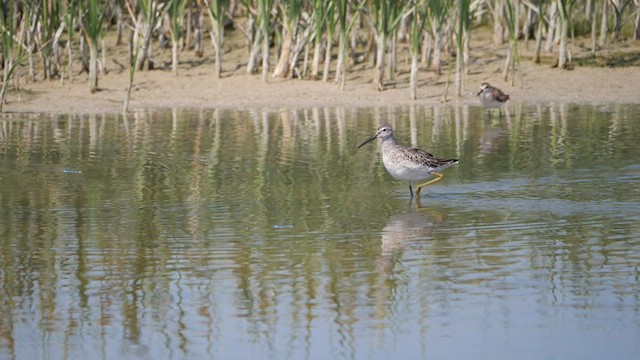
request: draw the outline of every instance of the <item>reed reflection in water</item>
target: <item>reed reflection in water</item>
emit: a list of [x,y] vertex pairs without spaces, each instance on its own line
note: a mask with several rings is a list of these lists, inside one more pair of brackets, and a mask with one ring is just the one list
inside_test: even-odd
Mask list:
[[[0,315],[0,358],[275,358],[390,358],[633,358],[640,350],[636,338],[640,330],[640,239],[639,106],[513,105],[500,120],[475,107],[423,107],[366,109],[320,108],[294,110],[181,110],[136,113],[127,117],[107,115],[61,116],[14,114],[0,118]],[[462,159],[441,183],[425,188],[419,209],[408,205],[406,186],[386,175],[376,146],[356,151],[356,146],[383,122],[392,123],[399,141],[440,155]]]

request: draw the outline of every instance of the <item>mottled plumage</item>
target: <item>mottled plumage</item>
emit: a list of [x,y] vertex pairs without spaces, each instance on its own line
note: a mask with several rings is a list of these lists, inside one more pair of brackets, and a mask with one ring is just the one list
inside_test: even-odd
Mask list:
[[[480,101],[485,107],[490,108],[500,108],[503,106],[510,97],[498,88],[492,86],[488,83],[481,83],[481,88],[478,94]],[[501,114],[501,108],[499,113]]]
[[408,182],[411,195],[413,197],[412,183],[417,181],[424,180],[432,175],[437,177],[417,187],[416,195],[418,196],[422,187],[442,179],[443,175],[438,172],[458,163],[458,159],[445,159],[437,158],[431,154],[421,149],[405,147],[396,143],[391,125],[387,124],[382,124],[374,135],[357,147],[359,148],[377,138],[382,140],[381,147],[383,163],[386,169],[394,178]]

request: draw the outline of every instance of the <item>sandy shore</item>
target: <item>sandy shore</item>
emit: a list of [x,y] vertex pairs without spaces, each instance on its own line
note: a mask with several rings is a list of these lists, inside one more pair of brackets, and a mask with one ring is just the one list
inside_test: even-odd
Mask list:
[[[154,71],[136,71],[130,110],[170,108],[174,107],[215,108],[347,106],[361,107],[386,105],[441,104],[447,78],[446,74],[438,75],[431,71],[420,71],[419,78],[418,100],[409,100],[409,66],[404,60],[407,55],[401,55],[398,77],[387,82],[386,91],[378,91],[372,83],[373,71],[369,64],[357,64],[348,71],[345,90],[341,91],[333,81],[328,82],[292,79],[271,79],[265,84],[259,75],[246,75],[245,49],[241,46],[230,45],[224,60],[223,77],[217,80],[213,74],[213,61],[207,53],[203,59],[195,58],[190,52],[182,53],[178,77],[173,75],[169,67],[170,50],[156,51],[156,62],[161,65]],[[543,65],[532,64],[526,49],[521,49],[523,60],[514,85],[501,79],[506,45],[498,49],[487,41],[479,40],[473,45],[470,74],[466,76],[464,95],[459,98],[455,96],[452,83],[449,89],[448,102],[478,104],[476,93],[480,83],[486,81],[502,89],[511,96],[511,103],[563,102],[568,103],[640,103],[640,60],[635,60],[623,66],[607,67],[596,65],[578,65],[571,71],[551,67],[555,54],[547,54]],[[126,44],[116,48],[109,48],[108,54],[114,54],[114,58],[107,60],[108,73],[99,77],[100,92],[89,94],[86,74],[76,74],[72,80],[42,80],[21,84],[22,91],[9,90],[8,103],[4,107],[5,112],[86,113],[106,113],[122,111],[129,75],[129,71],[120,65],[126,63]],[[640,42],[626,41],[599,52],[599,59],[607,61],[622,56],[640,59]],[[573,60],[589,58],[588,49],[577,45]]]

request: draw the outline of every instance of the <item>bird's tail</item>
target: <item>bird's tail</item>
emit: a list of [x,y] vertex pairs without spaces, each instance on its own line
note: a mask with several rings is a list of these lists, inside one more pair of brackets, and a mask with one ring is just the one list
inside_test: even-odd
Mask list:
[[440,160],[439,161],[440,165],[439,163],[438,169],[439,171],[447,168],[457,164],[459,163],[459,159],[448,159],[446,160],[442,159]]

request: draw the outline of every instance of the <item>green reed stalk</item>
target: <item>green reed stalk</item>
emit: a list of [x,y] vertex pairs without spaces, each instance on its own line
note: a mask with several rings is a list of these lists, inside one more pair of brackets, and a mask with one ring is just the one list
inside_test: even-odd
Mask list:
[[172,71],[175,76],[178,76],[179,48],[180,40],[183,36],[183,32],[185,12],[186,5],[189,0],[171,0],[170,8],[171,20],[171,30],[172,52]]
[[430,0],[428,3],[428,18],[432,33],[434,46],[433,47],[433,53],[431,67],[439,76],[441,73],[441,56],[443,44],[443,35],[444,25],[452,7],[452,3],[448,0]]
[[137,63],[136,65],[139,70],[142,70],[146,60],[148,69],[151,70],[154,68],[154,62],[152,58],[151,48],[153,32],[159,20],[162,19],[164,13],[168,9],[165,7],[159,8],[159,3],[155,0],[138,0],[143,19],[142,21],[138,20],[137,27],[142,28],[143,41],[137,45],[142,47],[141,54],[137,59]]
[[536,23],[537,28],[536,31],[536,46],[535,53],[533,61],[534,63],[539,64],[541,59],[540,56],[542,45],[542,36],[544,24],[544,15],[545,7],[547,0],[540,0],[537,7],[536,14],[537,12]]
[[[394,80],[397,69],[397,48],[398,30],[396,24],[389,31],[387,37],[387,50],[386,75],[388,80]],[[389,15],[390,19],[397,19],[397,23],[399,23],[405,13],[400,8],[405,5],[403,1],[391,1],[388,5]]]
[[325,7],[326,13],[325,20],[326,18],[326,45],[323,74],[323,81],[326,82],[329,80],[329,74],[332,56],[333,38],[333,34],[335,33],[336,23],[336,17],[335,12],[336,4],[336,0],[329,0]]
[[348,0],[339,0],[338,15],[338,22],[340,26],[339,45],[338,59],[337,61],[335,81],[340,84],[340,89],[344,90],[346,75],[346,64],[348,37],[357,19],[359,14],[363,9],[367,1],[362,0],[352,16],[351,21],[347,22],[348,14]]
[[[292,78],[296,76],[301,79],[306,73],[308,58],[310,41],[313,37],[313,32],[314,30],[309,18],[306,16],[302,16],[302,11],[298,16],[298,22],[295,27],[294,42],[290,57],[290,66],[291,70],[289,73],[289,78]],[[300,61],[300,57],[304,52],[304,58],[301,72],[299,69],[298,62]],[[301,8],[305,15],[307,14],[308,8]]]
[[224,20],[225,12],[228,6],[228,0],[205,0],[208,12],[212,25],[211,38],[215,53],[215,69],[214,74],[216,78],[220,78],[222,71],[222,50],[224,35]]
[[[73,81],[73,41],[75,32],[75,28],[74,23],[75,22],[78,10],[78,0],[69,0],[64,11],[64,23],[65,21],[68,37],[67,46],[67,70],[70,81]],[[64,74],[62,78],[64,81]]]
[[336,67],[335,82],[338,83],[343,84],[343,78],[345,74],[345,65],[346,49],[348,32],[347,29],[347,18],[348,0],[338,0],[338,9],[337,16],[338,14],[339,34],[339,44],[338,57]]
[[282,16],[281,27],[282,31],[280,37],[282,41],[281,49],[279,58],[273,73],[273,77],[287,77],[291,68],[293,61],[292,57],[294,52],[293,53],[294,39],[296,38],[298,30],[298,23],[300,19],[301,9],[301,2],[298,0],[288,0],[280,2],[280,12]]
[[452,67],[452,63],[450,60],[448,63],[447,79],[445,84],[445,88],[442,97],[441,102],[446,103],[448,100],[448,93],[451,80]]
[[569,60],[567,56],[568,52],[567,46],[571,16],[571,9],[573,5],[574,0],[557,0],[559,11],[560,9],[561,24],[560,43],[559,47],[558,62],[558,68],[565,68],[568,64]]
[[312,61],[311,78],[313,80],[317,80],[319,72],[319,68],[323,34],[325,26],[325,19],[326,15],[325,8],[325,0],[313,0],[313,11],[311,19],[314,30],[314,52]]
[[510,69],[513,75],[511,80],[513,85],[515,78],[516,67],[520,62],[518,47],[517,36],[518,19],[517,8],[519,5],[516,0],[515,8],[511,1],[506,1],[507,9],[507,24],[509,32],[509,48],[505,62],[505,65],[503,71],[503,77],[504,81],[507,81]]
[[420,55],[420,44],[422,43],[422,39],[427,17],[428,8],[426,2],[421,0],[412,0],[413,10],[411,25],[411,62],[410,85],[410,99],[414,100],[417,98],[418,64],[418,59]]
[[273,7],[273,0],[258,0],[259,20],[261,30],[262,34],[262,82],[268,82],[269,66],[269,48],[270,42],[269,31],[271,23],[271,11]]
[[609,1],[607,0],[602,0],[601,16],[600,29],[598,44],[600,47],[604,47],[606,43],[608,27],[608,15]]
[[493,43],[496,45],[502,45],[504,42],[504,33],[505,29],[504,24],[505,10],[506,2],[512,0],[491,0],[487,2],[491,10],[493,25]]
[[[591,11],[590,16],[591,22],[590,20],[591,34],[591,56],[594,57],[596,56],[597,46],[597,15],[596,17],[597,11],[597,3],[598,2],[594,1],[590,3],[592,7],[590,10]],[[639,15],[640,17],[640,12]]]
[[28,73],[27,80],[35,81],[36,74],[35,73],[35,68],[34,53],[36,48],[37,28],[40,9],[39,5],[36,3],[31,5],[27,4],[23,7],[24,15],[22,19],[25,32],[23,43],[25,48],[28,65]]
[[389,12],[387,8],[388,6],[387,0],[372,0],[373,8],[376,44],[376,61],[373,80],[377,87],[380,91],[384,90],[384,80],[385,60],[386,44],[387,42],[386,37],[388,33]]
[[57,43],[55,42],[56,34],[60,26],[59,1],[49,0],[40,0],[40,6],[39,17],[37,21],[39,22],[41,50],[43,63],[43,75],[45,79],[51,79],[52,75],[56,75],[57,70],[55,70],[52,66],[58,67],[56,56],[52,56]]
[[129,37],[129,50],[130,54],[129,65],[129,79],[126,96],[123,107],[123,111],[124,113],[128,112],[132,88],[134,80],[135,73],[137,69],[136,65],[141,52],[141,46],[138,44],[134,44],[134,39],[133,32],[130,32]]
[[465,36],[465,32],[469,31],[471,19],[470,14],[470,0],[458,0],[458,21],[456,29],[456,49],[457,47],[456,56],[456,78],[455,82],[456,86],[456,93],[458,97],[462,97],[462,88],[464,72],[464,57],[463,40]]
[[8,0],[5,4],[0,6],[0,38],[2,41],[2,52],[4,63],[2,80],[3,80],[0,90],[0,112],[3,112],[3,106],[6,102],[9,84],[13,79],[18,67],[25,57],[22,51],[22,34],[16,38],[17,22],[15,15],[16,5],[15,0]]
[[[89,46],[90,55],[89,62],[89,91],[94,94],[98,89],[98,39],[101,35],[103,31],[103,13],[101,10],[98,0],[88,0],[88,8],[82,8],[82,29],[84,37]],[[83,2],[79,2],[81,7],[83,6]]]
[[262,34],[261,27],[257,19],[259,15],[255,11],[251,0],[242,0],[247,18],[244,31],[246,36],[249,47],[249,57],[247,62],[246,73],[249,74],[253,74],[257,67],[258,58],[260,55],[262,43]]
[[612,7],[614,15],[614,24],[611,36],[612,41],[618,41],[622,27],[623,19],[623,14],[628,5],[633,1],[631,0],[610,0]]
[[376,41],[376,61],[374,75],[374,83],[380,91],[384,90],[385,72],[385,57],[388,39],[401,19],[404,12],[398,10],[405,6],[404,2],[393,0],[372,0],[372,10]]
[[124,27],[124,18],[123,14],[125,5],[125,0],[110,0],[111,5],[115,13],[116,23],[116,40],[115,45],[118,46],[122,45],[122,35]]

